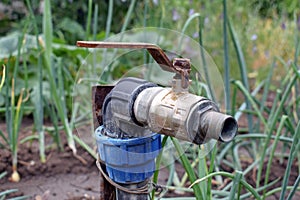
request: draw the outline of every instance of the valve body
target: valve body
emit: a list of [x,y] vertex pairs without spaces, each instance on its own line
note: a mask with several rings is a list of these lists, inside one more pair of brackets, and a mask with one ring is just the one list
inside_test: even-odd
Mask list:
[[104,102],[103,113],[103,122],[109,136],[121,138],[132,137],[142,137],[150,134],[154,132],[171,136],[197,144],[203,144],[211,139],[215,139],[224,142],[230,142],[235,136],[238,128],[236,120],[231,116],[220,113],[215,103],[208,99],[200,96],[194,95],[185,90],[177,90],[173,88],[164,88],[138,78],[124,78],[119,82],[106,98]]

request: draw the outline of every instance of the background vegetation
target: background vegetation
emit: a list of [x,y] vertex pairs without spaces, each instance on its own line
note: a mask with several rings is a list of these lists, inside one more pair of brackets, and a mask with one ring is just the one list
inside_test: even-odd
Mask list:
[[[11,1],[5,0],[0,3],[0,64],[1,68],[0,99],[0,114],[7,127],[5,132],[0,132],[0,147],[10,149],[12,153],[12,163],[14,172],[11,176],[12,180],[18,181],[17,164],[17,151],[19,142],[39,141],[41,161],[45,162],[45,148],[53,148],[52,144],[45,143],[45,135],[49,135],[58,150],[63,150],[61,142],[62,133],[67,137],[68,144],[76,156],[76,143],[82,145],[94,156],[93,151],[80,140],[72,131],[76,123],[82,122],[82,117],[72,113],[73,88],[80,65],[89,52],[74,46],[77,40],[103,40],[122,31],[148,26],[166,28],[185,33],[199,42],[210,54],[223,74],[228,98],[226,102],[226,111],[235,116],[241,125],[240,132],[245,134],[239,134],[232,143],[219,145],[205,158],[200,158],[201,148],[193,147],[187,150],[186,154],[182,154],[180,161],[187,173],[179,179],[174,165],[168,166],[170,170],[170,177],[166,188],[194,192],[198,199],[227,198],[245,199],[251,196],[258,199],[264,199],[276,192],[280,192],[280,199],[291,198],[299,188],[300,176],[295,180],[293,185],[288,185],[291,167],[296,164],[299,172],[300,105],[299,70],[299,54],[300,8],[299,1],[290,0],[278,1],[257,0],[253,1],[239,0],[186,1],[148,0],[139,1],[99,0],[80,1],[64,0],[42,0]],[[35,129],[31,135],[21,141],[19,139],[20,125],[24,117],[33,117]],[[275,158],[282,163],[287,163],[283,177],[269,182],[269,176],[272,169],[272,163]],[[130,69],[130,63],[124,68],[117,68],[107,76],[117,78]],[[246,179],[252,170],[256,171],[255,184]],[[182,148],[175,139],[171,139],[177,151],[181,152]],[[214,181],[225,186],[218,189],[210,185]],[[190,189],[185,186],[189,183],[200,182]],[[51,121],[51,126],[45,124],[44,121]],[[124,63],[131,61],[124,59]],[[196,20],[189,21],[192,17]]]

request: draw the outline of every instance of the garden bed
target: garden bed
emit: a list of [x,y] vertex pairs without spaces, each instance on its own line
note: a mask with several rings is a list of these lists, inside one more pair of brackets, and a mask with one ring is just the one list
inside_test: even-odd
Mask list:
[[[20,183],[13,183],[8,180],[8,178],[12,171],[11,166],[11,155],[9,151],[4,149],[0,149],[0,172],[7,171],[7,176],[0,180],[0,190],[11,189],[18,189],[18,192],[12,194],[14,196],[27,195],[38,199],[41,197],[49,199],[98,199],[100,186],[99,188],[100,181],[99,174],[93,157],[80,147],[77,148],[79,158],[75,157],[72,152],[68,147],[66,141],[63,141],[65,150],[63,152],[59,152],[56,148],[49,148],[46,152],[47,158],[45,163],[41,163],[39,156],[39,150],[37,141],[29,142],[19,145],[18,156],[18,171],[21,177]],[[21,129],[20,138],[24,138],[32,133],[32,121],[29,119],[25,119]],[[5,126],[4,122],[0,126],[2,130]],[[50,137],[46,137],[46,140],[50,140]]]
[[[75,157],[69,148],[64,138],[63,141],[65,150],[61,153],[55,148],[49,148],[46,152],[47,158],[45,163],[40,163],[38,142],[36,141],[20,144],[18,154],[18,171],[22,177],[20,183],[13,183],[8,180],[11,173],[11,156],[8,150],[0,149],[0,172],[7,171],[7,176],[0,180],[0,191],[8,189],[18,189],[18,192],[13,193],[10,197],[25,195],[31,197],[28,199],[34,199],[38,200],[43,199],[66,199],[70,200],[79,199],[99,199],[100,193],[100,176],[93,157],[89,155],[86,151],[79,146],[77,148],[79,157]],[[282,179],[287,165],[287,159],[283,159],[282,163],[277,159],[273,159],[272,168],[269,179],[269,183],[279,178],[278,182],[268,189],[268,191],[281,186]],[[33,133],[32,132],[33,123],[31,119],[25,119],[22,125],[22,130],[20,134],[20,139]],[[289,185],[293,185],[298,175],[298,163],[295,161],[292,167],[289,181]],[[163,185],[167,182],[169,174],[167,168],[163,168],[159,174],[159,183]],[[256,171],[252,170],[245,177],[248,183],[255,186]],[[182,193],[170,190],[166,196],[172,197],[183,196],[192,196],[192,193]],[[243,158],[241,161],[243,170],[253,163],[251,159]],[[184,170],[180,164],[176,162],[176,171],[180,177],[184,174]],[[280,191],[267,198],[268,200],[279,199]],[[226,186],[224,185],[219,185],[213,182],[213,188],[217,190]],[[230,171],[231,169],[222,164],[221,167],[225,171]],[[2,122],[0,127],[3,131],[6,124]],[[295,195],[294,199],[300,199],[300,193]],[[267,163],[264,166],[262,179],[264,177],[264,173],[266,169]],[[47,142],[51,143],[50,137],[46,137]],[[261,182],[262,186],[265,183]],[[185,186],[188,187],[190,183]]]

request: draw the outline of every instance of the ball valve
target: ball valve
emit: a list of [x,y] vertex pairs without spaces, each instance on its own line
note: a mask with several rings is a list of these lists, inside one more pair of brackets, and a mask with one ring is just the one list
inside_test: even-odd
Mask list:
[[[171,62],[162,49],[153,44],[143,43],[77,41],[77,46],[92,48],[117,48],[146,49],[163,70],[175,73],[174,74],[171,87],[167,88],[159,86],[153,83],[137,78],[122,78],[107,95],[102,106],[102,113],[103,125],[97,129],[97,137],[99,153],[101,158],[106,164],[109,177],[114,181],[128,186],[131,183],[140,183],[147,179],[153,174],[154,168],[154,160],[160,149],[160,134],[167,135],[199,145],[207,142],[211,139],[215,139],[223,142],[229,142],[234,139],[238,129],[237,121],[231,116],[221,113],[215,103],[207,98],[189,93],[190,75],[191,67],[190,60],[186,58],[175,58]],[[107,152],[116,152],[112,155],[107,156]],[[131,159],[123,162],[124,156]],[[144,166],[138,161],[143,160]],[[128,152],[134,153],[128,156]],[[127,167],[131,164],[135,166]],[[138,165],[143,167],[138,168]]]
[[143,80],[132,78],[126,78],[118,82],[104,103],[103,115],[104,121],[104,125],[113,134],[112,137],[140,137],[150,132],[154,132],[175,137],[198,144],[202,144],[211,139],[216,139],[222,142],[229,142],[235,137],[238,128],[236,120],[231,116],[220,113],[216,104],[209,99],[189,93],[188,88],[190,83],[189,76],[191,68],[189,59],[181,58],[176,58],[171,62],[161,48],[155,45],[146,43],[125,43],[103,42],[94,42],[78,41],[77,45],[82,47],[97,48],[117,48],[146,49],[161,67],[165,71],[175,72],[172,82],[172,88],[164,88]]

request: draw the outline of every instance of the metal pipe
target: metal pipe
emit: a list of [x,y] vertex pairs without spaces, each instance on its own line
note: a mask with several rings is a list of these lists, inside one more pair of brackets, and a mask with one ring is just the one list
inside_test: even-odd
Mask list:
[[[148,200],[148,194],[146,193],[136,194],[132,194],[132,193],[120,190],[117,187],[116,192],[116,194],[117,200]],[[148,185],[149,179],[148,179],[144,181],[139,183],[121,184],[120,185],[124,187],[128,188],[128,190],[135,190],[139,188],[144,187],[147,185]]]

